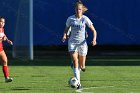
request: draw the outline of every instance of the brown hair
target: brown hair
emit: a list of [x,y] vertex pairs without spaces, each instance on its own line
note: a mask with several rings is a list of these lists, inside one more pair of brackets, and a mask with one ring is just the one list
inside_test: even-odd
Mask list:
[[84,6],[83,7],[83,13],[84,13],[89,9],[85,6],[84,5],[80,0],[77,2],[76,1],[75,8],[79,6],[80,5]]

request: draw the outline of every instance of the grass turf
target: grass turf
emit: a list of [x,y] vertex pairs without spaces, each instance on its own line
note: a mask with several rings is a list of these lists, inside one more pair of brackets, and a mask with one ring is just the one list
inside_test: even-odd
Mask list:
[[84,93],[139,93],[140,91],[140,87],[139,89],[140,83],[140,67],[138,66],[87,66],[87,68],[86,72],[81,72],[81,82],[83,86],[83,88],[82,90],[78,90],[70,88],[67,83],[69,78],[72,76],[73,76],[72,69],[68,66],[9,66],[10,72],[10,74],[14,79],[12,83],[6,83],[4,82],[4,78],[2,73],[1,71],[0,78],[0,93],[77,93],[75,92]]

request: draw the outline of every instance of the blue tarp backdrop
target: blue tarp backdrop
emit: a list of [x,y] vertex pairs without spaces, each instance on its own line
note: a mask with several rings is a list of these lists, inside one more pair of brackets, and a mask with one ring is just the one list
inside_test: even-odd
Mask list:
[[[85,13],[92,21],[93,22],[98,34],[97,41],[99,45],[140,45],[140,32],[139,28],[140,22],[140,0],[82,0],[85,5],[89,10]],[[34,0],[34,45],[65,45],[68,43],[62,43],[61,40],[65,26],[66,19],[70,16],[74,14],[74,5],[76,1],[77,0]],[[17,16],[18,6],[19,0],[6,0],[1,4],[0,9],[1,14],[0,15],[4,15],[5,16],[7,21],[5,29],[6,29],[9,31],[6,31],[7,35],[11,38],[14,38],[14,32],[8,30],[14,30],[15,30],[16,26],[16,22]],[[87,38],[88,43],[89,45],[92,39],[92,34],[89,29],[87,29],[89,36],[88,40]]]
[[[97,41],[99,45],[125,45],[129,45],[133,44],[138,45],[140,44],[139,39],[140,41],[140,32],[139,28],[140,16],[140,0],[82,0],[84,4],[88,7],[89,11],[84,15],[86,15],[92,20],[97,31],[98,35]],[[49,44],[59,45],[63,44],[61,41],[62,36],[65,26],[65,24],[67,17],[74,14],[74,4],[77,0],[35,0],[34,5],[34,21],[35,19],[34,25],[35,27],[34,31],[35,35],[34,36],[35,42],[36,44],[51,45]],[[89,37],[87,40],[89,45],[92,39],[92,34],[88,28]],[[44,40],[37,39],[41,36]]]

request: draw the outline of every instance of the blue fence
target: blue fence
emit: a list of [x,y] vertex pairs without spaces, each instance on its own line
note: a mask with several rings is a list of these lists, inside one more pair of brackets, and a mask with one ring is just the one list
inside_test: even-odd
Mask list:
[[[82,0],[85,5],[86,6],[87,6],[89,10],[85,13],[93,22],[98,34],[97,41],[99,45],[140,45],[140,33],[139,29],[140,21],[140,0],[106,0],[108,1],[102,0]],[[65,45],[68,43],[62,43],[61,40],[62,36],[65,26],[65,24],[67,17],[74,14],[74,5],[76,1],[77,0],[34,0],[34,45]],[[0,8],[1,15],[5,16],[6,18],[6,25],[5,29],[9,31],[5,31],[9,37],[13,39],[14,37],[14,31],[16,27],[16,23],[17,15],[19,0],[9,1],[11,0],[4,0],[1,5]],[[89,45],[92,39],[92,34],[89,29],[87,29],[89,36],[88,40],[87,38],[88,43]]]

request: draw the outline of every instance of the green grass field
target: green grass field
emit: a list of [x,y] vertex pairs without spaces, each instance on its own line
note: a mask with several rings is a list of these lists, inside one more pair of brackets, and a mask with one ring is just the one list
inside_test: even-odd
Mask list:
[[[43,64],[39,66],[39,65],[31,63],[28,64],[28,61],[25,66],[23,62],[21,62],[22,65],[16,65],[15,64],[14,66],[14,61],[11,61],[13,65],[9,65],[10,73],[10,74],[14,79],[12,83],[6,83],[5,84],[3,75],[1,70],[0,79],[0,93],[140,93],[140,66],[92,66],[87,66],[87,68],[86,72],[81,72],[81,81],[83,88],[84,89],[79,90],[73,89],[68,86],[68,81],[71,76],[73,76],[72,69],[68,66],[46,65],[48,64],[43,65]],[[20,60],[19,62],[18,60],[18,64],[20,64]],[[37,62],[41,62],[39,61],[34,61]]]

